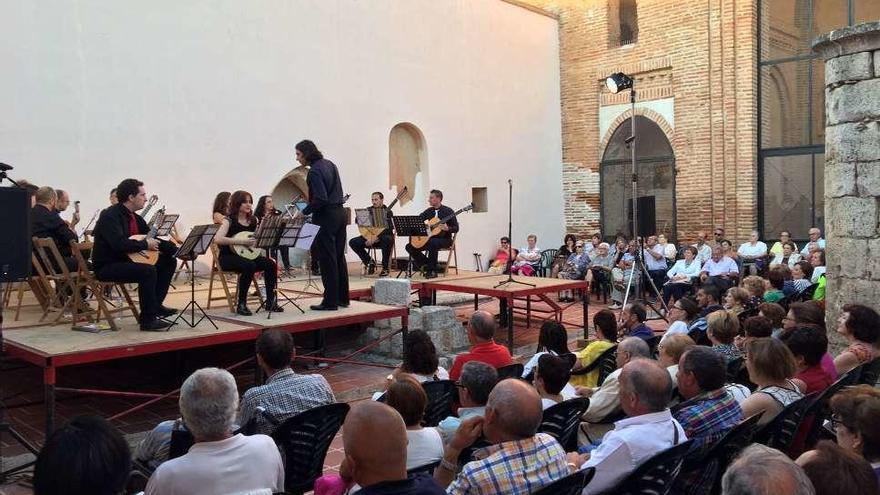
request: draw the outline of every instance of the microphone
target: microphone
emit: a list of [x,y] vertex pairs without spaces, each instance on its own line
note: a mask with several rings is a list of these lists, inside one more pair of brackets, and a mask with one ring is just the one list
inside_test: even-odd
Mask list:
[[15,167],[12,166],[4,163],[0,163],[0,172],[3,172],[11,170]]

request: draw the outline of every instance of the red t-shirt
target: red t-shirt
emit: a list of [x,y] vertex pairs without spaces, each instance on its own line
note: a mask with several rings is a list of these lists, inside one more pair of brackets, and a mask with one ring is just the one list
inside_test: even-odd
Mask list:
[[452,367],[449,373],[450,379],[456,380],[460,377],[462,368],[467,362],[474,361],[483,362],[492,366],[497,369],[514,363],[506,346],[500,345],[492,341],[486,343],[473,345],[470,351],[458,355],[455,359]]
[[803,381],[807,386],[807,390],[803,393],[808,394],[815,392],[819,392],[823,391],[834,382],[834,379],[820,364],[806,369],[795,376],[797,378]]

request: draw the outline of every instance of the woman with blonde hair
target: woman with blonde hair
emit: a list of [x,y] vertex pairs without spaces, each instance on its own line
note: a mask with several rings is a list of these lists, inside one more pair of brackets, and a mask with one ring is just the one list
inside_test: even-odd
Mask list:
[[737,316],[744,311],[749,308],[750,298],[750,294],[746,289],[739,287],[731,287],[727,292],[724,301],[724,307],[735,316]]
[[768,423],[787,406],[803,397],[800,386],[793,379],[797,371],[795,358],[789,349],[782,341],[772,338],[759,338],[748,344],[746,355],[746,366],[750,380],[758,386],[756,390],[741,403],[744,417],[749,417],[760,412],[764,412],[759,421],[760,425]]
[[735,314],[728,311],[716,311],[709,314],[707,318],[707,336],[711,342],[714,350],[725,357],[727,362],[742,356],[742,352],[734,345],[734,340],[739,332],[739,321]]

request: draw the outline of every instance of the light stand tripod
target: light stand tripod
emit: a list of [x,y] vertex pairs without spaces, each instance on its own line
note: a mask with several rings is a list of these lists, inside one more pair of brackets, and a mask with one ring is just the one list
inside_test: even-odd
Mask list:
[[512,269],[513,258],[512,255],[512,180],[508,179],[509,190],[508,229],[508,263],[512,263],[508,268],[508,278],[505,280],[495,285],[494,288],[504,287],[509,284],[518,284],[532,287],[536,287],[536,284],[520,281],[513,278]]

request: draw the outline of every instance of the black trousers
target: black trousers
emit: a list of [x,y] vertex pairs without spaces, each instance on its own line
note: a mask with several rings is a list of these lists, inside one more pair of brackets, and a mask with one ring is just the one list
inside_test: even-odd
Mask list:
[[692,288],[692,284],[684,283],[670,283],[670,284],[663,286],[663,299],[668,305],[671,297],[677,301],[689,293]]
[[[451,237],[432,237],[422,249],[418,249],[408,243],[406,249],[413,261],[416,267],[426,266],[428,271],[436,272],[437,268],[438,250],[448,248],[452,245],[452,241]],[[422,251],[427,250],[427,257]]]
[[[394,239],[392,235],[387,234],[378,236],[378,241],[370,247],[376,247],[380,249],[382,254],[382,268],[386,270],[388,269]],[[349,240],[349,245],[352,249],[359,257],[366,266],[371,260],[366,244],[366,240],[362,235]]]
[[[648,270],[648,273],[653,283],[656,287],[658,291],[662,291],[663,284],[666,278],[666,270],[661,269],[659,270]],[[654,295],[658,296],[661,294],[658,292]],[[650,288],[650,286],[646,283],[646,287]]]
[[258,271],[263,271],[266,289],[266,298],[268,302],[273,302],[277,278],[276,266],[268,258],[261,256],[253,260],[249,260],[234,254],[221,254],[218,260],[220,266],[223,270],[238,273],[238,287],[237,296],[240,303],[246,301],[247,295],[255,274]]
[[324,288],[323,306],[334,307],[340,304],[349,304],[349,285],[347,264],[344,253],[346,242],[346,214],[342,205],[329,207],[313,214],[313,223],[321,227],[313,243],[313,252],[317,259]]
[[95,274],[98,280],[102,281],[138,284],[138,296],[142,324],[156,319],[159,308],[163,303],[168,291],[172,277],[176,269],[177,261],[172,254],[177,250],[172,243],[163,240],[160,244],[160,256],[155,266],[131,262],[116,262],[105,265],[96,270]]

